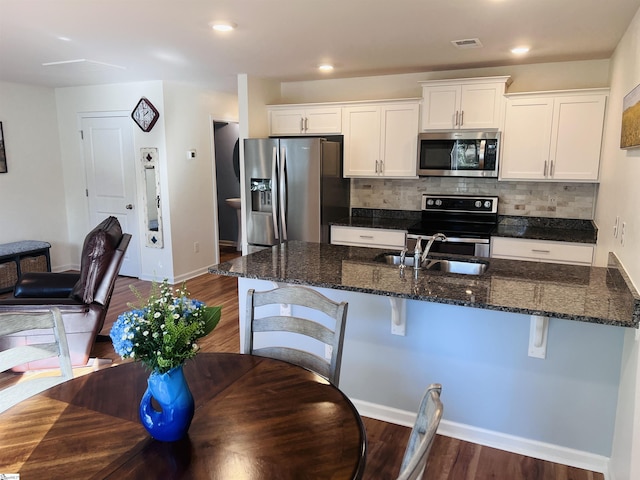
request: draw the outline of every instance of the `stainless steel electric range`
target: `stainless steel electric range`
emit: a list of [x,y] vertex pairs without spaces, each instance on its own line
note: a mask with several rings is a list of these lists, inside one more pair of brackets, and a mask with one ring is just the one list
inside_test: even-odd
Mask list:
[[408,228],[407,245],[409,252],[413,250],[418,239],[422,240],[422,248],[435,235],[440,233],[446,235],[446,241],[434,241],[430,251],[435,252],[488,257],[490,253],[490,238],[498,223],[498,196],[434,195],[424,194],[422,200],[422,219]]

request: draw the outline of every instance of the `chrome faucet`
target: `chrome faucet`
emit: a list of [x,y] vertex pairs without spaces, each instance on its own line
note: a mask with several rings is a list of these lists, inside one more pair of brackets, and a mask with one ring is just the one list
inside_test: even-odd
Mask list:
[[403,268],[405,267],[405,260],[407,249],[405,244],[400,253],[400,267]]
[[416,271],[421,268],[422,261],[421,260],[421,253],[422,255],[421,246],[422,238],[423,237],[419,236],[416,241],[415,247],[414,250],[414,262],[413,267]]
[[422,253],[422,256],[420,261],[420,265],[425,262],[425,261],[430,250],[434,242],[437,241],[446,242],[447,240],[447,236],[442,233],[436,233],[429,239],[427,244]]

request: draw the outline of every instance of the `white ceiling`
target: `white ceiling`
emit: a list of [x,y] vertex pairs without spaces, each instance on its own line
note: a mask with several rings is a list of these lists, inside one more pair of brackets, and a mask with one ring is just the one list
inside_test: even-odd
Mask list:
[[[187,81],[206,85],[217,90],[235,92],[237,73],[288,81],[468,68],[514,64],[609,58],[640,5],[640,0],[209,0],[0,0],[0,80],[55,87],[151,80]],[[208,23],[219,18],[238,24],[234,32],[223,34],[211,30]],[[459,50],[450,41],[478,37],[484,48]],[[515,58],[508,50],[519,45],[530,45],[531,51],[525,58]],[[332,62],[336,68],[330,75],[317,73],[316,66],[324,62]],[[42,66],[48,62],[84,61],[54,66]]]

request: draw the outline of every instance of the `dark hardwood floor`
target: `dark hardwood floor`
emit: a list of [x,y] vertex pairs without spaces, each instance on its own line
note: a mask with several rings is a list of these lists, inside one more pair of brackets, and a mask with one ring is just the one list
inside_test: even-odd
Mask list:
[[[434,443],[424,479],[437,480],[605,480],[602,474],[544,461],[438,435]],[[210,305],[222,305],[222,318],[217,328],[207,337],[199,342],[203,351],[239,352],[238,308],[237,297],[237,278],[227,277],[206,274],[185,282],[192,296]],[[368,441],[367,465],[364,478],[370,480],[391,480],[397,477],[410,429],[401,426],[364,417]],[[115,363],[123,362],[115,353],[108,337],[109,331],[118,314],[129,309],[129,303],[138,301],[129,286],[136,287],[144,297],[148,294],[151,283],[125,277],[120,277],[117,282],[100,340],[95,344],[91,357],[110,359]],[[222,248],[221,262],[238,255],[234,248]]]

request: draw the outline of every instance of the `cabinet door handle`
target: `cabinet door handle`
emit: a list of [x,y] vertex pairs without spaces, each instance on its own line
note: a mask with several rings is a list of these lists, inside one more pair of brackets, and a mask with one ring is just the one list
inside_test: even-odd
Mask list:
[[376,160],[375,163],[375,173],[378,173],[378,160]]
[[544,169],[543,176],[546,177],[547,177],[547,171],[548,165],[548,161],[545,161],[544,164]]
[[305,117],[304,122],[304,131],[307,132],[308,130],[308,117]]
[[384,163],[381,159],[380,161],[380,173],[383,173],[384,171]]
[[463,126],[464,120],[464,111],[461,111],[460,118],[460,126]]
[[458,123],[459,113],[457,110],[455,113],[455,124],[453,125],[458,126]]
[[303,132],[304,132],[304,119],[305,121],[304,117],[301,117],[300,122],[300,131]]
[[363,239],[372,239],[375,237],[372,235],[360,235],[359,237]]
[[549,176],[552,177],[554,176],[554,162],[555,161],[551,160],[550,165]]
[[543,253],[548,254],[552,252],[550,250],[540,249],[531,249],[532,252],[539,253]]

